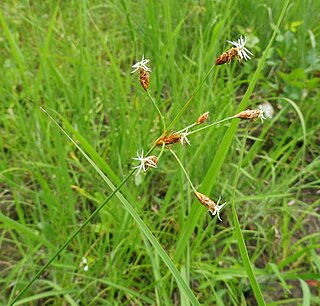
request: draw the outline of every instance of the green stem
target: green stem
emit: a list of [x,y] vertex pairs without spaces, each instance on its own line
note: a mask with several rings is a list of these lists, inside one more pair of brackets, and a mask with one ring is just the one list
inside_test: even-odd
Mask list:
[[168,131],[169,129],[170,131],[175,124],[180,118],[185,111],[186,111],[195,95],[197,94],[213,70],[214,70],[215,66],[216,65],[213,65],[204,78],[201,82],[199,86],[189,98],[182,108],[173,120],[168,127]]
[[166,125],[163,114],[161,112],[156,103],[154,99],[151,95],[148,89],[147,91],[146,91],[150,99],[154,105],[161,119],[163,126],[164,131],[168,130],[166,129]]
[[175,154],[173,150],[169,149],[169,150],[173,155],[176,159],[178,163],[182,169],[190,184],[192,188],[195,193],[197,192],[188,175],[185,169],[177,155]]
[[157,158],[158,158],[158,162],[161,157],[164,151],[165,145],[163,142],[161,150]]
[[230,120],[237,117],[233,116],[232,116],[221,120],[208,125],[195,130],[188,133],[188,135],[190,135],[203,130],[214,126],[228,120]]
[[259,306],[265,306],[265,302],[258,283],[253,270],[248,253],[246,246],[237,214],[235,204],[236,191],[240,175],[243,158],[245,150],[246,141],[248,134],[248,127],[244,138],[237,169],[235,177],[233,186],[232,199],[232,211],[234,224],[235,228],[235,232],[241,257],[242,257],[243,264],[247,273],[249,280],[251,286],[257,302]]
[[177,132],[174,132],[177,134],[182,133],[182,132],[191,128],[199,124],[196,123],[196,122],[182,129]]

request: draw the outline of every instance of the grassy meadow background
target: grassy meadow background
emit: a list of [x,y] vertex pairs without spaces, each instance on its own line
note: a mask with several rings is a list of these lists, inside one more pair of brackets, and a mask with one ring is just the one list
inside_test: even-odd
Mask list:
[[[210,110],[209,123],[234,115],[252,79],[272,35],[285,1],[104,1],[100,0],[58,1],[1,1],[0,64],[0,304],[8,305],[67,240],[111,193],[111,189],[85,157],[40,108],[47,110],[87,154],[116,187],[136,165],[132,159],[138,150],[147,150],[162,133],[161,120],[141,85],[137,74],[131,74],[131,66],[145,55],[152,70],[149,89],[163,112],[168,125],[197,88],[220,54],[230,48],[225,39],[235,40],[245,34],[248,46],[254,55],[251,61],[216,67],[175,126],[176,131],[195,121],[200,114]],[[274,107],[273,117],[263,122],[240,123],[232,135],[230,121],[190,136],[191,146],[176,145],[171,147],[180,158],[196,188],[216,201],[221,196],[226,205],[221,212],[222,223],[196,201],[184,173],[170,153],[165,151],[156,169],[129,178],[121,188],[122,197],[113,197],[27,290],[15,305],[191,305],[196,298],[201,305],[257,305],[257,300],[249,281],[247,267],[239,250],[241,244],[232,207],[235,208],[255,277],[265,302],[269,305],[320,305],[320,218],[319,214],[320,194],[320,98],[319,89],[320,67],[320,1],[291,1],[246,106],[253,108],[267,101]],[[82,263],[83,256],[88,260],[88,271]],[[151,241],[151,231],[158,246]],[[162,257],[161,249],[170,257]]]

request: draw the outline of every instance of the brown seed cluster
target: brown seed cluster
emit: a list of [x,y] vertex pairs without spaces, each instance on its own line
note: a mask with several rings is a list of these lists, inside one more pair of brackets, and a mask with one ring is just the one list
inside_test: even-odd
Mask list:
[[205,122],[208,118],[209,114],[209,112],[207,112],[203,114],[197,119],[196,124],[201,124]]
[[237,58],[240,63],[241,61],[238,50],[237,48],[232,48],[225,52],[217,58],[215,64],[217,65],[221,65],[227,63],[229,64],[234,58]]
[[199,201],[202,205],[206,206],[211,213],[211,214],[215,215],[217,211],[218,206],[215,202],[205,195],[199,192],[195,192],[195,195]]
[[148,71],[147,71],[141,67],[139,69],[140,82],[145,91],[149,90],[148,89],[150,79],[150,75]]
[[151,167],[152,168],[156,168],[158,163],[158,159],[157,156],[149,156],[146,158],[145,165],[147,169]]
[[165,144],[166,145],[174,144],[180,142],[181,136],[183,136],[179,133],[174,133],[167,135],[163,135],[156,140],[155,144],[160,146],[161,145]]
[[254,121],[259,118],[260,118],[264,119],[263,115],[263,111],[258,109],[252,110],[248,109],[246,110],[241,112],[234,116],[237,118],[248,120],[250,120]]

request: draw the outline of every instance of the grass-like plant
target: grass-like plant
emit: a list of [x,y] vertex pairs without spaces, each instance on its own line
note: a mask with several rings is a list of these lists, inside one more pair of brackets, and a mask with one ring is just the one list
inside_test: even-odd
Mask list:
[[[316,242],[312,243],[307,251],[296,248],[297,252],[292,255],[287,249],[277,264],[270,263],[269,271],[256,268],[253,264],[263,251],[251,254],[250,228],[244,227],[237,211],[246,199],[258,201],[264,197],[258,191],[248,197],[242,190],[241,176],[251,179],[251,175],[244,170],[247,165],[253,167],[253,160],[267,129],[262,129],[260,136],[249,134],[260,122],[251,123],[257,119],[265,120],[262,109],[247,109],[256,84],[262,76],[262,72],[290,1],[286,0],[272,34],[254,73],[248,73],[248,85],[237,108],[228,106],[223,111],[223,117],[203,109],[200,102],[206,83],[213,80],[216,91],[223,93],[222,82],[216,81],[224,75],[229,87],[233,69],[244,69],[250,62],[240,65],[227,65],[235,61],[247,61],[252,54],[245,46],[245,38],[241,37],[238,41],[230,41],[233,47],[220,55],[206,74],[201,71],[194,72],[201,77],[194,91],[183,105],[171,107],[168,115],[164,96],[158,92],[153,95],[152,82],[161,82],[160,66],[153,59],[154,69],[144,57],[132,67],[138,72],[142,90],[134,93],[142,100],[144,92],[152,105],[144,107],[138,115],[129,112],[136,121],[131,127],[132,142],[128,147],[137,152],[133,166],[127,149],[120,148],[111,150],[113,157],[117,154],[121,165],[124,158],[132,169],[127,175],[122,175],[122,168],[114,171],[107,161],[110,151],[105,154],[98,154],[100,144],[92,144],[84,137],[96,123],[89,120],[93,111],[87,101],[93,93],[84,86],[82,97],[81,88],[94,73],[83,66],[83,80],[74,80],[79,89],[75,97],[68,86],[62,86],[66,81],[48,57],[49,44],[54,31],[58,7],[54,12],[44,46],[40,50],[41,73],[31,86],[25,67],[25,63],[4,16],[1,14],[1,22],[10,47],[22,76],[23,86],[27,86],[30,96],[33,90],[37,93],[44,79],[49,85],[52,77],[63,88],[68,101],[83,99],[84,108],[76,111],[81,120],[76,128],[65,115],[51,105],[40,106],[41,110],[36,114],[35,121],[41,123],[41,129],[47,132],[46,137],[53,135],[59,166],[57,176],[62,192],[60,205],[62,225],[66,214],[72,216],[72,235],[67,227],[61,230],[62,239],[57,239],[54,244],[29,227],[23,211],[17,204],[19,222],[1,213],[0,218],[5,228],[22,233],[31,241],[40,243],[16,268],[20,270],[24,263],[41,256],[40,245],[53,252],[48,259],[37,261],[37,273],[33,268],[19,275],[11,290],[8,305],[16,305],[62,295],[69,304],[77,305],[79,298],[85,291],[64,290],[55,279],[41,279],[51,266],[71,274],[74,282],[88,281],[88,287],[103,284],[101,291],[91,300],[90,305],[100,304],[108,296],[116,296],[118,291],[124,292],[136,304],[173,304],[177,287],[180,295],[179,303],[184,305],[205,303],[208,296],[214,296],[208,303],[224,304],[224,290],[228,291],[230,305],[245,300],[244,295],[235,296],[233,287],[218,290],[210,283],[209,270],[217,281],[224,282],[233,277],[239,277],[243,280],[241,285],[246,292],[252,291],[255,299],[253,304],[265,305],[266,292],[260,284],[270,275],[279,280],[285,290],[290,291],[286,281],[295,277],[296,270],[287,274],[281,270],[308,252],[315,258]],[[91,273],[94,264],[104,268],[103,247],[108,249],[108,240],[115,239],[114,255],[109,258],[111,266],[123,258],[142,260],[142,253],[130,250],[130,241],[125,236],[131,228],[141,239],[151,267],[144,267],[138,263],[134,268],[141,269],[141,275],[153,275],[154,281],[142,292],[135,290],[133,283],[123,283],[120,274],[124,275],[131,264],[131,260],[121,263],[124,267],[122,274],[110,269],[112,275],[109,280]],[[144,193],[151,193],[151,197],[159,206],[160,200],[155,196],[163,187],[160,179],[154,185],[152,173],[157,173],[157,168],[164,169],[171,175],[174,170],[177,174],[173,179],[180,182],[178,200],[172,200],[178,196],[171,183],[162,202],[167,211],[182,207],[180,212],[167,217],[158,207],[154,207],[155,213],[150,222],[144,218],[143,198],[137,201],[138,194],[133,188],[144,186]],[[39,226],[46,234],[50,233],[50,223],[45,223],[41,203],[46,202],[51,215],[58,214],[58,205],[40,169],[35,175],[46,197],[37,204],[41,221]],[[211,130],[217,134],[215,142],[218,146],[211,161],[207,164],[199,182],[199,178],[186,162],[189,149],[196,147],[193,158],[200,160],[207,159],[208,150],[203,150],[204,145],[210,143]],[[90,175],[82,159],[86,159],[108,189],[106,198],[89,193],[80,187],[82,178]],[[220,180],[222,169],[228,164],[226,160],[238,132],[242,133],[237,159],[233,161],[235,172],[232,183],[223,184]],[[79,270],[75,272],[67,253],[74,253],[74,243],[81,243],[87,230],[100,233],[89,248],[80,250],[78,260]],[[121,84],[120,69],[111,54],[110,46],[106,43],[103,50],[112,60],[108,64],[114,72],[114,79],[118,80],[116,89],[112,87],[113,80],[108,84],[116,96],[122,96],[132,84]],[[90,208],[80,215],[80,225],[74,213],[75,201],[70,191],[70,186],[90,203]],[[263,173],[273,173],[278,165],[272,163],[286,153],[278,149],[271,161],[266,158],[255,166]],[[221,253],[208,264],[202,259],[193,264],[190,258],[200,257],[207,258],[204,247],[215,243],[219,244]],[[74,169],[69,170],[64,158],[61,132],[81,154],[69,153]],[[302,155],[305,159],[307,135],[304,117],[299,108],[291,99],[283,97],[282,100],[290,104],[297,113],[303,128]],[[233,248],[233,244],[237,245],[241,258],[232,259],[239,264],[229,269],[219,266],[222,259],[229,261],[228,248]],[[165,227],[179,219],[180,228],[174,233],[149,226],[154,221],[161,225],[160,219],[169,219]],[[310,299],[309,280],[317,278],[311,272],[300,279],[305,305]],[[119,145],[123,136],[122,126],[109,118],[101,117],[101,122],[109,121],[108,126],[113,127],[113,137],[118,138]],[[291,194],[279,185],[269,197],[284,199]],[[175,33],[168,22],[168,53],[171,58],[174,48],[173,37]],[[316,167],[316,162],[307,166],[302,173],[291,176],[291,181],[300,180]],[[24,297],[28,290],[38,280],[43,293]],[[196,284],[197,280],[190,278],[190,270],[198,270],[208,282]],[[146,139],[152,144],[147,148],[139,145],[137,140],[137,134],[148,135]],[[173,235],[176,243],[174,248],[162,243],[164,235]],[[172,77],[172,96],[177,97],[181,85]],[[124,207],[124,212],[117,214],[104,208],[120,204]],[[211,226],[207,226],[203,204],[212,215]],[[85,39],[89,35],[85,22],[94,22],[85,18],[81,26]],[[218,227],[217,220],[229,226],[219,232],[210,232]],[[104,222],[111,226],[113,222],[120,225],[112,235]],[[170,18],[169,1],[165,1],[164,12],[169,22]],[[204,229],[193,243],[192,236],[198,226]],[[282,208],[286,213],[283,229],[289,223],[288,205]],[[41,146],[41,138],[38,134],[40,156],[45,156],[46,148]],[[191,118],[193,123],[174,131],[176,125],[182,125]],[[81,51],[83,57],[90,57],[86,50],[84,41]],[[123,2],[123,9],[131,23],[129,9]],[[69,171],[73,173],[77,183],[70,184]],[[141,123],[138,117],[145,113],[148,117],[147,121]],[[128,120],[121,112],[119,120],[124,124]],[[49,128],[43,117],[50,119],[54,126]],[[102,258],[99,265],[92,260],[101,254]],[[251,149],[247,153],[246,145],[248,140],[252,141]],[[287,232],[283,245],[287,243],[292,232]],[[38,161],[38,169],[49,166]],[[248,124],[239,126],[239,121],[248,120]],[[264,237],[256,243],[262,244],[269,237]],[[147,292],[154,290],[154,301]],[[100,242],[105,240],[104,246],[98,251]],[[294,148],[293,142],[282,146]],[[215,199],[221,195],[225,204]],[[48,88],[47,96],[55,97]],[[85,9],[87,4],[83,0],[81,9]],[[104,131],[103,124],[99,124],[100,132]],[[61,257],[65,255],[61,264],[57,263]],[[26,129],[26,125],[21,122],[21,129]],[[130,256],[124,256],[126,252],[133,252]],[[130,225],[130,215],[135,223]],[[206,195],[214,194],[214,200]],[[304,216],[312,212],[304,210]],[[187,113],[193,108],[192,116]],[[170,281],[172,275],[176,284]],[[250,284],[250,290],[246,282],[247,278]],[[236,82],[243,83],[240,77]],[[97,223],[98,215],[102,220]],[[200,111],[194,117],[195,110]],[[15,168],[6,172],[15,172]],[[155,112],[149,110],[155,107]],[[292,161],[298,166],[298,161]],[[2,281],[8,287],[8,282]]]

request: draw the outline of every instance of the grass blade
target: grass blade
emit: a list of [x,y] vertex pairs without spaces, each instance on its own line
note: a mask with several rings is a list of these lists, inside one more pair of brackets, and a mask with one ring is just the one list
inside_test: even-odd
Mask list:
[[131,177],[134,172],[133,170],[116,188],[113,184],[104,174],[99,168],[74,140],[67,133],[52,116],[42,109],[49,117],[67,137],[71,141],[94,168],[111,189],[112,193],[107,198],[86,220],[67,240],[64,244],[36,274],[33,278],[21,291],[15,299],[10,305],[13,305],[46,269],[72,241],[78,234],[99,212],[109,201],[115,194],[136,222],[142,232],[147,238],[170,271],[175,279],[179,287],[188,298],[193,305],[200,305],[193,293],[175,266],[173,262],[145,223],[140,217],[136,211],[132,206],[119,191],[123,184]]
[[235,232],[239,249],[243,262],[246,271],[253,291],[258,305],[266,305],[263,298],[259,285],[254,274],[253,270],[247,250],[241,229],[238,217],[236,212],[235,203],[236,191],[238,182],[240,175],[240,171],[243,159],[248,132],[247,128],[246,134],[243,140],[243,145],[241,151],[240,158],[234,182],[233,190],[232,205],[233,223],[234,221]]

